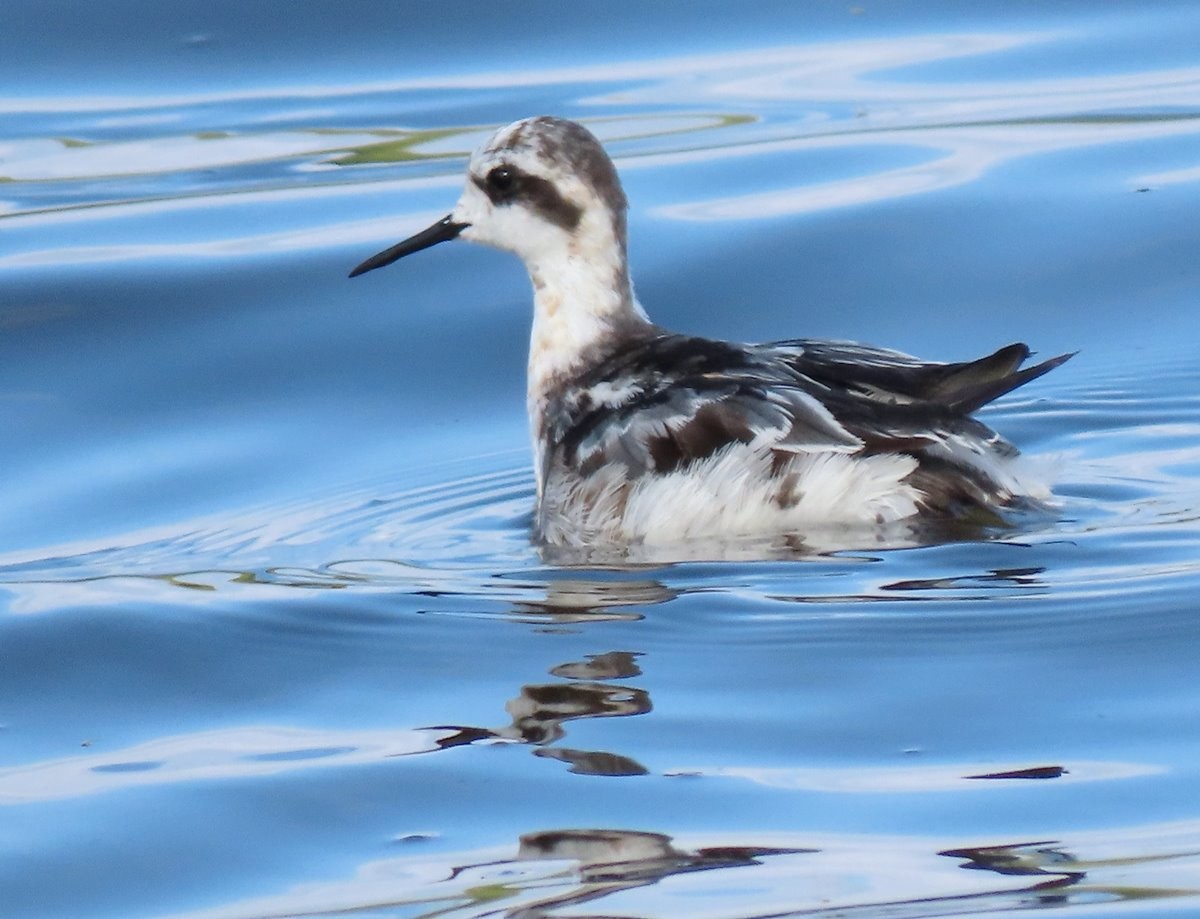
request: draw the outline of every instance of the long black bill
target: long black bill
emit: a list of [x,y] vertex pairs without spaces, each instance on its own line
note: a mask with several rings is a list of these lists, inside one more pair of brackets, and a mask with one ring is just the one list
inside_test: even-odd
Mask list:
[[372,270],[388,265],[405,256],[457,237],[469,224],[452,222],[451,215],[447,216],[428,228],[365,260],[351,271],[348,277],[352,278]]

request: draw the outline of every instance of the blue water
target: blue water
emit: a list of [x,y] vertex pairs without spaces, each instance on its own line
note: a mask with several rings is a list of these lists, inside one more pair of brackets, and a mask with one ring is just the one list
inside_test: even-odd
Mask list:
[[[1180,3],[605,4],[172,3],[8,1],[0,13],[0,915],[7,917],[620,917],[949,916],[1055,908],[1073,917],[1200,912],[1200,386],[1196,311],[1200,290],[1200,9]],[[544,112],[582,119],[607,142],[628,187],[634,281],[651,316],[667,327],[744,341],[799,336],[851,338],[953,361],[1023,339],[1044,355],[1079,350],[1072,362],[982,414],[1056,475],[1059,512],[991,541],[598,569],[555,567],[528,543],[533,488],[523,407],[529,285],[514,258],[456,243],[350,282],[345,273],[363,258],[449,211],[468,152],[497,123]]]

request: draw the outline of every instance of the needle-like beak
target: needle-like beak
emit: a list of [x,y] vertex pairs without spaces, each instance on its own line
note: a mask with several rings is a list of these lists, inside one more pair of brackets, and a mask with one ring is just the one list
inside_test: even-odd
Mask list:
[[457,237],[470,224],[453,222],[451,214],[447,216],[428,228],[365,260],[351,271],[348,277],[352,278],[377,268],[385,266],[407,255]]

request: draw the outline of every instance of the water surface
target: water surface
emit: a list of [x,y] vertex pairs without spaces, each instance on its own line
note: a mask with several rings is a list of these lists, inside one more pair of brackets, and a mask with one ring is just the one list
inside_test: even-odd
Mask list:
[[[947,916],[1057,908],[1072,916],[1189,914],[1200,908],[1200,706],[1195,599],[1200,586],[1200,367],[1195,348],[1200,109],[1200,18],[1191,4],[757,4],[610,4],[607,9],[303,3],[281,10],[230,3],[14,3],[0,15],[0,470],[0,898],[11,917],[513,916]],[[1060,511],[994,537],[896,550],[861,544],[831,553],[604,567],[557,566],[528,544],[533,489],[522,400],[529,284],[510,256],[457,244],[351,282],[344,274],[362,258],[444,214],[457,196],[466,154],[495,125],[543,111],[581,119],[606,141],[628,186],[634,280],[652,317],[671,328],[745,341],[797,336],[852,338],[952,361],[1023,339],[1044,355],[1079,350],[1072,362],[981,414],[1056,474]]]

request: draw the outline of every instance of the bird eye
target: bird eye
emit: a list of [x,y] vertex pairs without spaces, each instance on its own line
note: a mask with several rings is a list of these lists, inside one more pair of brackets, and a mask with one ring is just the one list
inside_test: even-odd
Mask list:
[[516,183],[516,175],[514,170],[506,166],[499,166],[492,169],[488,174],[486,180],[490,189],[500,193],[506,193],[512,191]]

